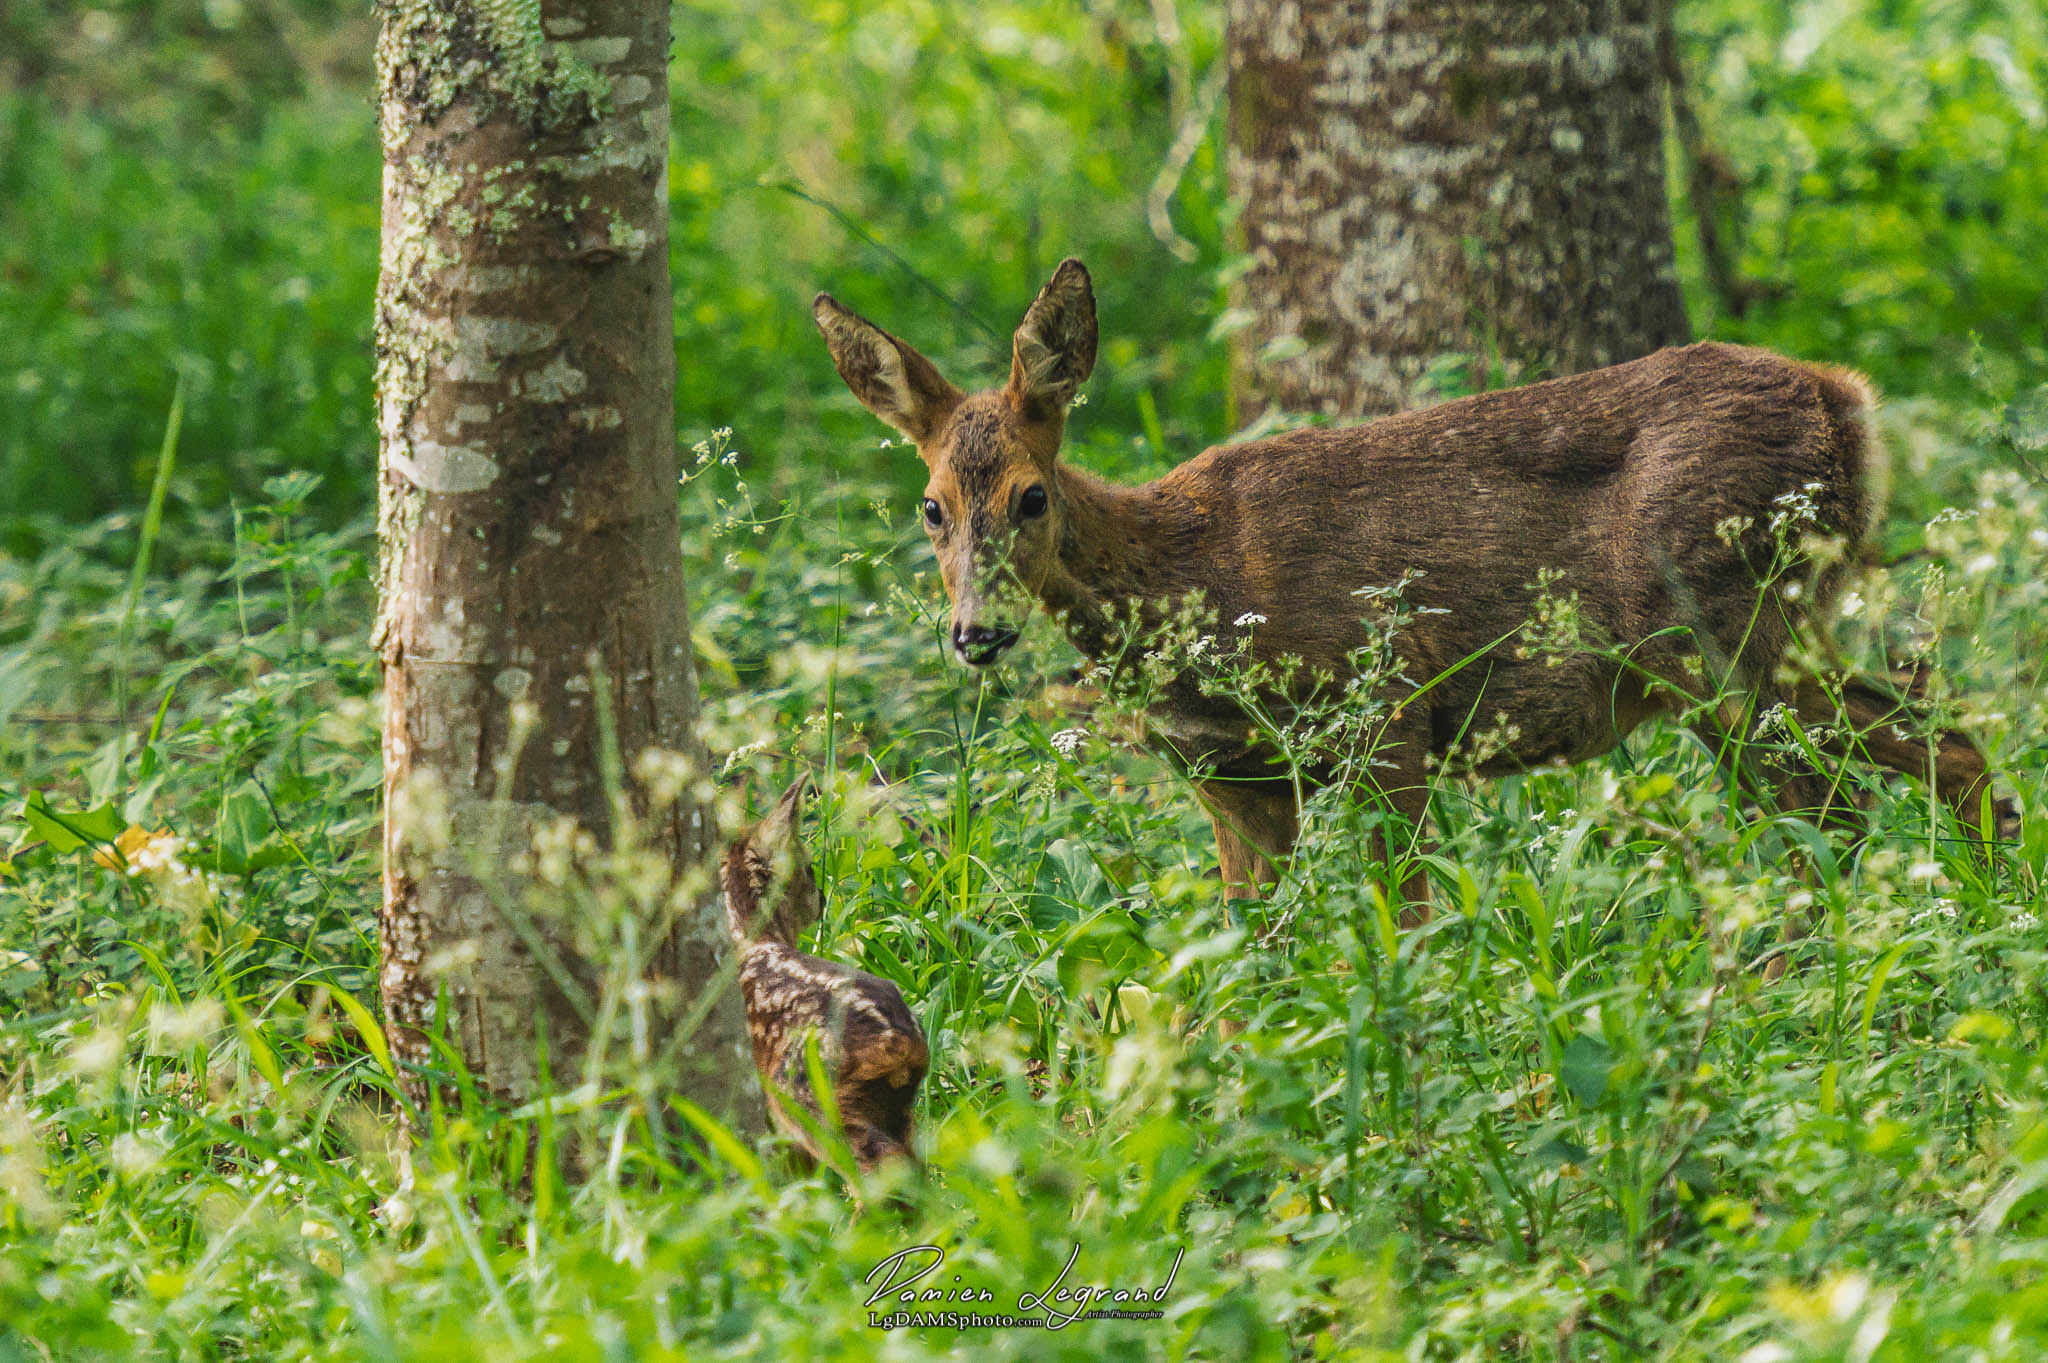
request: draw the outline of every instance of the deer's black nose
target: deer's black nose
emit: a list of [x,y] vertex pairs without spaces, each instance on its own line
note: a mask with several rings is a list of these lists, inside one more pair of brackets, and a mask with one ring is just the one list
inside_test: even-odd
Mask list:
[[951,634],[956,654],[963,661],[975,666],[984,666],[994,662],[1006,650],[1016,642],[1019,636],[1017,629],[976,625],[964,627],[956,624]]

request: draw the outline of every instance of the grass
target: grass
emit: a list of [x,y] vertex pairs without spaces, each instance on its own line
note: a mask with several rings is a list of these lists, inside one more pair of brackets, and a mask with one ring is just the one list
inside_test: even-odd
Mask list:
[[[813,846],[830,898],[817,949],[896,978],[913,1001],[936,1053],[921,1112],[926,1174],[863,1189],[718,1153],[677,1113],[565,1103],[520,1114],[457,1102],[409,1157],[393,1139],[394,1083],[366,1004],[374,1009],[374,674],[364,648],[363,532],[311,529],[304,478],[215,532],[223,556],[206,570],[145,580],[130,652],[138,699],[169,702],[157,733],[120,767],[113,725],[62,719],[103,702],[126,614],[126,574],[87,567],[78,544],[5,572],[15,702],[5,757],[63,812],[116,800],[123,824],[183,837],[176,869],[131,837],[125,873],[49,846],[20,848],[0,881],[1,1347],[66,1356],[332,1357],[1019,1356],[1698,1358],[2030,1357],[2048,1337],[2048,1132],[2043,1132],[2041,826],[1988,862],[1955,840],[1916,786],[1877,784],[1871,839],[1827,842],[1811,881],[1786,869],[1811,832],[1730,804],[1699,747],[1675,730],[1645,731],[1610,763],[1440,791],[1439,915],[1423,934],[1394,934],[1365,847],[1372,811],[1319,803],[1298,866],[1247,924],[1222,912],[1205,831],[1177,777],[1046,699],[1042,677],[968,677],[943,662],[929,615],[937,590],[860,488],[768,510],[737,491],[747,472],[712,459],[688,490],[713,739],[736,757],[727,784],[767,798],[795,764],[825,776]],[[1926,561],[1862,580],[1840,639],[1854,657],[1914,634],[1943,640],[1944,679],[2034,809],[2045,722],[2036,678],[2044,496],[1983,452],[1980,506],[1926,529]],[[924,1243],[1006,1312],[1080,1250],[1068,1280],[1156,1286],[1183,1249],[1162,1321],[1080,1321],[1061,1332],[870,1328],[866,1273],[894,1252]],[[575,1139],[604,1154],[588,1179],[506,1191],[532,1144]],[[1775,985],[1756,969],[1790,903],[1809,896],[1819,927]],[[1025,656],[1057,671],[1062,650],[1042,636]],[[1246,1027],[1226,1040],[1202,1022],[1227,1013]]]
[[[397,1090],[375,1018],[379,758],[370,620],[368,300],[375,269],[375,148],[361,91],[312,85],[224,131],[0,94],[0,202],[40,206],[1,241],[0,447],[0,1358],[1130,1357],[1607,1360],[2034,1360],[2048,1350],[2048,940],[2041,932],[2048,568],[2037,123],[2026,93],[2048,81],[2039,16],[2023,5],[1766,6],[1706,0],[1682,8],[1706,123],[1743,188],[1742,274],[1761,288],[1740,319],[1692,290],[1702,327],[1873,371],[1899,466],[1879,569],[1858,575],[1831,635],[1848,660],[1930,659],[1941,712],[1979,735],[2031,816],[2021,842],[1980,858],[1908,782],[1869,782],[1870,837],[1853,844],[1734,801],[1689,735],[1650,727],[1602,763],[1438,790],[1435,921],[1397,934],[1367,844],[1377,812],[1326,798],[1275,895],[1235,918],[1219,902],[1208,831],[1182,781],[1057,686],[1073,657],[1039,621],[1011,667],[971,676],[947,662],[906,459],[842,397],[802,307],[816,286],[908,328],[962,374],[1062,253],[1082,249],[1104,282],[1105,357],[1071,457],[1115,477],[1138,477],[1226,432],[1227,210],[1212,136],[1168,203],[1192,262],[1152,237],[1143,210],[1174,128],[1174,72],[1214,58],[1213,14],[1169,42],[1150,7],[997,6],[976,26],[945,4],[694,12],[679,27],[674,195],[682,420],[707,435],[682,494],[707,731],[732,825],[803,768],[825,792],[808,834],[829,899],[813,948],[898,981],[934,1045],[919,1117],[926,1172],[854,1187],[723,1140],[677,1109],[636,1104],[629,1046],[613,1102],[575,1093],[506,1113],[457,1090],[410,1153],[394,1137]],[[874,1329],[875,1265],[922,1243],[945,1248],[941,1285],[990,1288],[998,1312],[1057,1279],[1167,1290],[1160,1320],[1080,1321],[1062,1330]],[[1777,983],[1756,968],[1794,908],[1817,924]],[[535,1148],[587,1151],[581,1179],[512,1178]],[[562,888],[600,915],[632,891],[600,870]]]

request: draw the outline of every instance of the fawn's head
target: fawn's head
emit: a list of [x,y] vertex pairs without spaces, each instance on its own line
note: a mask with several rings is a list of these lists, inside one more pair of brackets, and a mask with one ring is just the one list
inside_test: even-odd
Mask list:
[[950,384],[922,354],[821,293],[813,311],[841,377],[864,406],[910,439],[930,473],[920,508],[953,609],[950,636],[956,657],[976,667],[993,663],[1014,643],[1057,558],[1065,513],[1054,471],[1067,408],[1092,370],[1096,356],[1097,326],[1091,280],[1079,260],[1069,259],[1060,265],[1015,330],[1010,378],[1003,388],[968,395]]
[[730,846],[720,872],[730,934],[741,946],[757,940],[775,941],[794,947],[801,933],[821,918],[822,904],[818,885],[799,833],[799,811],[809,783],[801,777],[784,792],[773,809],[756,826]]

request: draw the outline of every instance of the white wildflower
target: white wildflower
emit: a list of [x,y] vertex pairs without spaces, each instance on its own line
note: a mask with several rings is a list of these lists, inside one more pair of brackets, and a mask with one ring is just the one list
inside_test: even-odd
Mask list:
[[1863,1305],[1869,1294],[1870,1282],[1864,1275],[1852,1273],[1837,1278],[1824,1288],[1829,1315],[1837,1322],[1845,1322],[1854,1316]]
[[1051,746],[1062,757],[1070,760],[1074,759],[1089,737],[1085,730],[1078,728],[1069,728],[1053,734],[1050,739]]
[[74,1042],[69,1049],[67,1056],[68,1065],[74,1072],[87,1079],[99,1080],[111,1075],[122,1060],[125,1047],[125,1034],[119,1026],[103,1025],[90,1034]]
[[163,1146],[157,1138],[134,1132],[122,1132],[114,1138],[109,1149],[110,1162],[117,1172],[128,1179],[140,1179],[153,1171],[162,1164]]
[[1939,882],[1942,878],[1942,869],[1938,862],[1923,859],[1912,863],[1908,870],[1908,878],[1915,881],[1930,883]]
[[1775,532],[1800,523],[1817,524],[1819,519],[1818,509],[1812,495],[1821,489],[1818,483],[1808,483],[1800,490],[1782,494],[1773,500],[1773,506],[1779,508],[1770,518],[1770,528]]
[[1765,739],[1781,732],[1789,733],[1791,720],[1793,712],[1787,703],[1780,702],[1773,705],[1758,716],[1754,729],[1755,736],[1760,739]]
[[1998,567],[1998,561],[1995,555],[1988,553],[1977,555],[1965,565],[1965,572],[1972,576],[1983,576],[1992,572]]
[[1235,627],[1240,628],[1261,625],[1267,623],[1267,616],[1256,612],[1248,611],[1238,617],[1234,622]]
[[147,1028],[152,1049],[160,1053],[181,1051],[210,1039],[222,1024],[224,1013],[220,1004],[212,998],[199,997],[183,1007],[166,1002],[152,1004],[147,1017]]

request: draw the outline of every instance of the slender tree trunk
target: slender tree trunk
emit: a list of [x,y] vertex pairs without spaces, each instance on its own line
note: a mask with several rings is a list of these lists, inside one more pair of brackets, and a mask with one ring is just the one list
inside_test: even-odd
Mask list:
[[[378,637],[386,668],[386,821],[382,993],[396,1053],[425,1065],[437,1012],[472,1072],[500,1096],[531,1093],[542,1042],[553,1081],[566,1088],[588,1073],[603,981],[626,1019],[637,1024],[653,1083],[753,1126],[761,1120],[738,993],[720,969],[727,947],[709,864],[714,834],[702,779],[637,826],[635,850],[664,859],[672,892],[649,894],[616,932],[595,928],[588,913],[535,905],[534,834],[553,832],[569,860],[588,854],[558,835],[571,819],[601,848],[628,841],[621,810],[649,811],[626,778],[651,748],[705,773],[680,548],[673,421],[674,352],[667,250],[668,0],[546,0],[530,5],[401,0],[384,4],[379,59],[385,171],[377,333],[382,475],[382,601]],[[663,1057],[663,1039],[709,1005],[688,1044]],[[655,984],[616,999],[620,978]]]
[[1241,296],[1253,318],[1240,347],[1240,395],[1254,404],[1359,416],[1398,410],[1428,398],[1427,376],[1447,363],[1503,357],[1540,377],[1620,362],[1689,337],[1670,244],[1663,152],[1663,87],[1657,51],[1659,0],[1228,0],[1233,185],[1252,262]]

